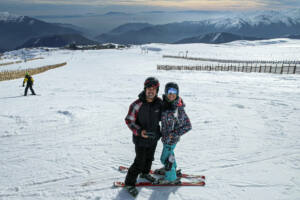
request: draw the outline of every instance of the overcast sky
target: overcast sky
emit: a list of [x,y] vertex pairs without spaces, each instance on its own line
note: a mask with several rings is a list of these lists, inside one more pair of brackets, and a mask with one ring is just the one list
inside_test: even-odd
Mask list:
[[78,14],[95,13],[102,14],[110,11],[129,12],[138,12],[156,10],[166,11],[169,10],[239,10],[267,10],[272,9],[276,10],[281,9],[296,8],[300,8],[300,0],[0,0],[0,11],[6,11],[17,14],[24,15],[55,15]]

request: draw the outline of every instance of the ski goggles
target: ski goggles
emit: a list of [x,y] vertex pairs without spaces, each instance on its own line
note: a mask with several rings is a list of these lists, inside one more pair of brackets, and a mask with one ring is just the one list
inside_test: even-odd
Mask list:
[[174,88],[169,88],[167,92],[167,94],[177,94],[178,92],[178,90]]

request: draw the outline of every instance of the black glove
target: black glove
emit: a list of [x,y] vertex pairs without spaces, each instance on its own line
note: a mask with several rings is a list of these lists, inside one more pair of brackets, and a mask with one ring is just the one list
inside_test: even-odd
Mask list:
[[156,133],[154,132],[148,132],[147,130],[146,134],[148,137],[148,139],[156,139]]

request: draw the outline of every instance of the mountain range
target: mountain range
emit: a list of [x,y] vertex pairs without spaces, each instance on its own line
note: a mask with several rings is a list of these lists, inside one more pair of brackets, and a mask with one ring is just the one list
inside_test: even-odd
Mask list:
[[24,43],[28,40],[32,38],[52,35],[61,34],[80,34],[80,32],[71,28],[61,26],[56,24],[48,23],[32,18],[25,16],[19,16],[10,14],[6,12],[0,14],[0,39],[1,49],[6,50],[11,50],[16,48]]
[[[126,23],[119,26],[106,33],[101,34],[94,38],[89,35],[89,31],[85,29],[71,24],[59,23],[49,23],[26,16],[19,16],[4,12],[0,12],[0,51],[10,50],[21,47],[28,47],[38,45],[48,45],[50,46],[61,45],[67,42],[82,43],[90,44],[96,41],[102,43],[137,44],[154,43],[188,43],[192,42],[219,43],[227,42],[242,39],[249,40],[265,38],[266,39],[282,37],[289,37],[295,39],[299,39],[300,31],[300,9],[294,9],[287,11],[276,11],[256,12],[246,15],[242,14],[196,21],[187,21],[155,25],[150,23]],[[109,12],[104,15],[127,15],[127,13]],[[87,36],[89,39],[80,36],[79,35]],[[153,11],[156,15],[158,11]]]
[[[117,35],[115,29],[108,33],[97,36],[96,39],[100,42],[108,42],[123,43],[140,44],[156,42],[157,43],[172,43],[177,42],[186,38],[196,37],[200,35],[211,33],[225,32],[245,36],[261,38],[273,38],[282,37],[286,35],[300,34],[300,11],[298,8],[297,12],[280,12],[272,11],[264,13],[265,14],[260,13],[256,15],[244,16],[238,16],[227,18],[208,19],[200,21],[188,21],[175,23],[171,23],[159,25],[146,24],[130,23],[122,25],[122,29],[127,31],[121,31]],[[140,25],[141,29],[137,29]]]
[[30,39],[22,45],[16,48],[21,48],[40,47],[61,47],[65,46],[69,44],[84,45],[90,45],[97,44],[97,42],[90,40],[84,37],[79,34],[64,34],[60,35],[55,35],[39,37]]
[[237,35],[229,33],[223,32],[219,32],[221,33],[211,33],[202,35],[195,37],[188,38],[175,42],[175,44],[197,43],[201,43],[214,44],[226,43],[239,40],[246,40],[250,41],[257,40],[262,40],[263,38],[250,37]]

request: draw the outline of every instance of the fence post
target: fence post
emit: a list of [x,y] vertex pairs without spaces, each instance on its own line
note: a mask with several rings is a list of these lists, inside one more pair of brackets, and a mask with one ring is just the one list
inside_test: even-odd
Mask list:
[[265,63],[264,74],[266,71],[266,65]]
[[283,74],[284,63],[283,65],[282,63],[281,72],[279,73]]
[[296,72],[296,63],[294,67],[293,74],[297,73]]
[[259,73],[261,73],[261,70],[262,66],[260,64],[259,69]]

